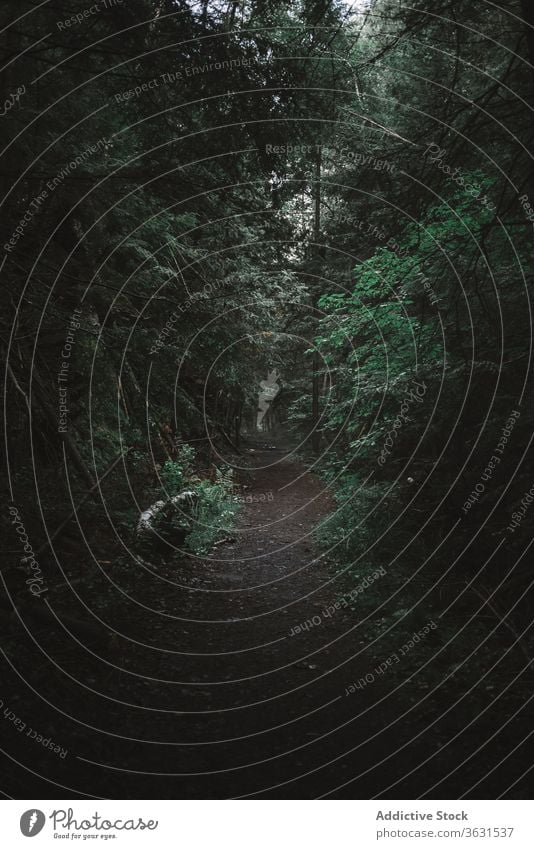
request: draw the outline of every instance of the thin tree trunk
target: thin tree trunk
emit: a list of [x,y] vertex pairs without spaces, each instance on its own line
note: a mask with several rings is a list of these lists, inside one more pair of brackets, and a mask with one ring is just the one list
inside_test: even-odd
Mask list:
[[[320,434],[318,430],[320,415],[320,405],[319,401],[320,385],[319,375],[320,359],[318,351],[314,349],[312,364],[312,419],[311,423],[312,431],[311,439],[313,451],[318,453],[320,448]],[[318,246],[320,238],[321,226],[321,150],[319,145],[317,148],[315,174],[314,199],[314,227],[313,236],[315,245],[313,253],[317,257],[319,253]],[[313,328],[316,329],[318,315],[316,294],[313,290],[312,299],[312,306]]]
[[[85,481],[91,492],[93,492],[95,487],[95,481],[90,471],[83,460],[74,441],[68,432],[62,432],[58,434],[63,442],[66,453],[79,473],[81,478]],[[51,430],[58,432],[57,416],[53,408],[46,398],[43,391],[39,391],[39,406],[45,414]]]
[[527,57],[531,67],[530,69],[534,81],[534,4],[533,0],[521,0],[521,4],[522,14],[525,25],[527,48]]

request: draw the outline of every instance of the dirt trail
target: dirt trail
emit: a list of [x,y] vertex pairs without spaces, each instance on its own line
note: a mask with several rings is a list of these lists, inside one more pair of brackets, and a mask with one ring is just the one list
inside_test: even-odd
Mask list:
[[[63,717],[39,700],[43,728],[68,748],[69,757],[40,763],[38,750],[22,753],[21,762],[35,764],[35,788],[24,771],[14,768],[13,783],[20,782],[22,797],[58,798],[64,786],[70,795],[118,798],[228,798],[241,797],[314,798],[329,794],[339,798],[365,798],[382,793],[391,798],[413,798],[433,784],[428,770],[391,785],[430,753],[423,735],[405,750],[401,744],[417,733],[414,721],[402,722],[398,699],[383,689],[392,683],[377,679],[373,686],[346,696],[346,688],[382,661],[368,643],[356,611],[342,608],[327,618],[321,612],[353,586],[323,556],[312,536],[319,522],[333,510],[333,503],[319,480],[283,450],[257,450],[246,453],[256,468],[232,540],[216,547],[210,557],[199,559],[178,554],[162,565],[108,567],[117,591],[110,596],[109,613],[118,635],[113,656],[104,664],[82,651],[67,662],[62,654],[65,640],[57,642],[57,657],[62,671],[38,679],[39,693],[66,712]],[[109,581],[91,590],[99,601],[109,589]],[[311,620],[314,625],[295,633],[298,627]]]
[[[321,612],[349,588],[344,576],[336,576],[311,537],[318,524],[334,507],[322,483],[282,450],[247,451],[256,470],[232,540],[218,546],[208,559],[180,558],[158,570],[159,580],[141,574],[136,594],[156,615],[143,614],[144,641],[165,651],[128,647],[126,661],[134,670],[159,679],[152,687],[123,675],[122,699],[171,713],[128,711],[127,733],[137,739],[162,741],[162,745],[113,743],[102,758],[89,755],[87,759],[121,767],[121,783],[129,787],[130,795],[147,794],[166,797],[221,798],[246,796],[314,798],[329,793],[356,774],[367,773],[356,784],[336,792],[337,796],[367,795],[390,785],[391,775],[373,767],[398,740],[398,729],[346,758],[343,754],[381,729],[384,719],[371,709],[382,692],[380,682],[368,693],[345,696],[346,687],[372,668],[376,660],[366,646],[354,612],[343,608],[327,618]],[[105,795],[116,792],[114,772],[85,764]],[[119,630],[138,634],[131,622],[119,622]],[[146,779],[123,772],[146,770]],[[314,625],[296,632],[298,627],[312,620]],[[160,773],[175,773],[164,780]]]

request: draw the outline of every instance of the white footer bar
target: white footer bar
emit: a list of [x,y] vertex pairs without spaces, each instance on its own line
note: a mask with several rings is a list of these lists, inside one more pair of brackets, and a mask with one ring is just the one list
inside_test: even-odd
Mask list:
[[294,849],[365,849],[372,847],[436,849],[448,847],[491,847],[495,849],[534,849],[532,803],[528,801],[303,801],[269,800],[201,801],[142,800],[70,801],[7,800],[0,803],[1,844],[7,847],[64,845],[69,844],[125,847],[150,846],[166,849]]

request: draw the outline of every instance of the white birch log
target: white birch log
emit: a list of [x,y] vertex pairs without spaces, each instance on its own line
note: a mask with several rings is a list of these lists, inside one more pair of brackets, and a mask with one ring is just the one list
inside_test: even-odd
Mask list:
[[173,534],[184,535],[191,530],[191,520],[198,502],[198,495],[193,491],[185,491],[165,501],[160,500],[151,505],[148,509],[142,512],[137,523],[136,532],[137,536],[145,539],[159,535],[168,536]]

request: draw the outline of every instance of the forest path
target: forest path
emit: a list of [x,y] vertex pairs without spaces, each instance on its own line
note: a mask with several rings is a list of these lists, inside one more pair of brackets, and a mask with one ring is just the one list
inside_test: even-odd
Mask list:
[[[132,794],[172,798],[285,797],[312,798],[333,792],[337,796],[368,795],[390,785],[393,773],[377,766],[399,744],[399,727],[384,732],[384,711],[372,708],[383,696],[383,681],[377,680],[372,687],[346,695],[346,688],[381,662],[359,629],[358,614],[346,606],[326,615],[324,611],[355,586],[328,564],[313,535],[320,521],[334,510],[333,500],[321,481],[285,450],[247,449],[247,464],[254,467],[250,485],[231,540],[217,546],[208,558],[178,557],[158,568],[157,580],[148,573],[135,590],[147,610],[137,622],[119,622],[121,632],[129,631],[157,650],[129,645],[124,665],[157,679],[148,689],[146,681],[122,677],[121,696],[133,704],[150,706],[153,712],[130,711],[127,733],[136,739],[155,740],[162,744],[115,744],[102,755],[102,763],[119,766]],[[103,794],[110,779],[109,794],[118,793],[113,773],[99,767],[94,770]],[[127,769],[148,772],[146,779],[123,772]],[[336,787],[359,775],[356,782],[335,792]],[[405,771],[404,758],[396,764],[400,775]]]
[[[68,797],[127,798],[314,798],[331,795],[335,798],[413,798],[433,785],[434,761],[419,774],[412,767],[428,758],[429,742],[423,733],[427,719],[421,709],[404,716],[416,702],[417,691],[410,682],[398,693],[394,674],[372,676],[373,683],[361,689],[348,688],[383,662],[389,651],[375,642],[386,621],[367,595],[358,595],[351,607],[333,606],[373,569],[364,563],[348,577],[323,555],[314,533],[322,519],[331,513],[335,504],[321,481],[287,451],[244,448],[249,488],[232,537],[203,558],[176,552],[165,561],[156,557],[135,563],[130,557],[108,559],[83,592],[89,604],[98,598],[101,620],[116,631],[113,651],[85,647],[65,637],[62,629],[47,644],[47,651],[57,659],[57,667],[36,668],[40,726],[69,751],[64,761],[44,750],[17,735],[23,764],[30,757],[34,771],[35,787],[24,770],[16,770],[12,780],[28,798],[56,798],[60,788],[68,788]],[[36,647],[20,633],[18,651],[26,650],[29,664]],[[82,616],[70,593],[69,613]],[[387,594],[382,584],[376,583],[375,598]],[[9,684],[14,691],[18,678],[13,670]],[[432,734],[430,746],[440,745],[436,734]],[[53,771],[53,783],[40,780]]]

